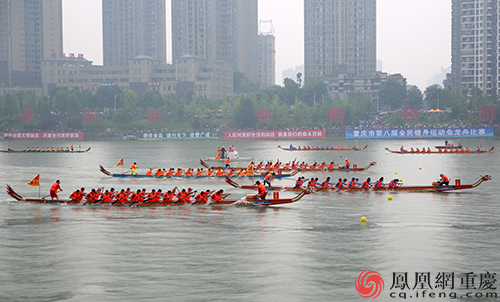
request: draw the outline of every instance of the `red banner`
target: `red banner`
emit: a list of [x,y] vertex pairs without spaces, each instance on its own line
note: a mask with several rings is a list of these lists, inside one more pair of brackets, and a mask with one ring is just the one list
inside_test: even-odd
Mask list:
[[310,139],[325,138],[325,130],[278,130],[276,131],[225,131],[224,138],[228,140],[251,140],[274,139]]
[[83,132],[54,132],[56,133],[48,132],[3,132],[2,134],[4,138],[17,139],[83,139]]

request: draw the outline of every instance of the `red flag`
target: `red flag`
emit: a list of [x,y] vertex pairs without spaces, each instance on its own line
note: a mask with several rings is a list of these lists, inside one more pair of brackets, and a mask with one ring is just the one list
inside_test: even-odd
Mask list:
[[125,159],[121,158],[119,162],[118,162],[116,166],[118,167],[123,166],[123,160]]
[[30,186],[37,187],[41,186],[40,185],[40,174],[38,174],[29,182],[26,183]]

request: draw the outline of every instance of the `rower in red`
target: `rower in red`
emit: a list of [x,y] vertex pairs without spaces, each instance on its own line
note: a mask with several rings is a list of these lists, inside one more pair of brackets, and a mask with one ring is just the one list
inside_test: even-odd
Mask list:
[[51,186],[50,191],[50,195],[51,199],[55,199],[59,200],[59,198],[57,194],[58,192],[62,192],[63,191],[61,187],[60,186],[60,180],[56,180],[56,182]]

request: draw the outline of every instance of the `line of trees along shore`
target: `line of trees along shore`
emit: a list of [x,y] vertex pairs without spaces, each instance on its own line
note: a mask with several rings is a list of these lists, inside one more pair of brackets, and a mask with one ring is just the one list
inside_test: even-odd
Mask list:
[[[117,86],[100,86],[95,93],[89,90],[57,88],[51,91],[50,95],[39,98],[32,94],[22,92],[0,96],[0,130],[65,130],[69,129],[90,131],[98,129],[110,129],[114,131],[126,131],[136,129],[160,129],[167,128],[177,132],[183,129],[201,130],[218,128],[224,126],[230,129],[265,129],[308,128],[322,126],[344,127],[351,126],[359,126],[361,122],[371,120],[378,114],[376,104],[368,94],[348,94],[332,97],[328,93],[326,85],[321,82],[313,82],[302,87],[298,76],[298,83],[291,79],[285,79],[283,86],[271,86],[256,91],[258,85],[240,80],[235,88],[236,95],[220,100],[211,98],[199,97],[194,90],[188,90],[181,96],[168,92],[163,98],[158,91],[148,90],[139,97],[133,90],[123,91]],[[380,110],[394,113],[385,115],[384,123],[391,125],[402,125],[406,123],[400,112],[409,106],[415,110],[447,108],[450,113],[439,116],[418,115],[413,123],[425,124],[440,123],[455,124],[459,122],[467,124],[478,124],[477,117],[481,115],[481,105],[498,105],[497,96],[485,95],[477,88],[463,91],[459,94],[438,85],[428,86],[423,93],[416,85],[407,90],[407,86],[392,79],[380,84],[378,105]],[[262,108],[271,112],[268,117],[268,122],[258,124],[256,112]],[[332,108],[343,110],[343,119],[331,120],[328,112]],[[86,110],[97,111],[98,122],[84,121]],[[155,117],[164,121],[150,123],[152,110],[161,110]],[[29,109],[34,117],[29,123],[23,113]]]

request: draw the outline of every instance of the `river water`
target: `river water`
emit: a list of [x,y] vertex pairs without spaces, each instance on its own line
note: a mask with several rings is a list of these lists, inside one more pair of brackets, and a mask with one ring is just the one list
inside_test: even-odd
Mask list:
[[[480,174],[491,174],[493,179],[474,189],[447,193],[397,192],[320,193],[307,196],[297,203],[275,207],[225,206],[130,208],[36,204],[15,201],[6,194],[0,196],[0,301],[365,301],[356,290],[355,281],[364,270],[379,272],[385,285],[377,301],[412,300],[421,301],[452,300],[498,301],[488,296],[498,292],[500,268],[499,247],[500,243],[499,153],[476,155],[392,155],[383,148],[399,149],[401,142],[392,140],[358,141],[359,146],[369,145],[364,152],[290,152],[279,150],[276,145],[288,146],[291,141],[208,141],[81,141],[74,144],[93,148],[86,154],[0,154],[2,185],[10,184],[23,197],[38,197],[38,189],[25,183],[41,172],[41,196],[47,195],[50,185],[57,179],[61,179],[62,197],[82,186],[87,189],[100,187],[162,189],[191,187],[198,190],[223,188],[237,199],[251,193],[230,187],[221,180],[141,179],[110,178],[99,172],[100,164],[116,174],[123,170],[115,165],[123,157],[127,168],[134,160],[143,174],[148,167],[171,168],[199,168],[199,158],[215,156],[217,147],[235,144],[241,157],[253,157],[259,160],[335,161],[342,162],[348,156],[351,162],[365,167],[371,160],[378,163],[364,172],[306,173],[298,175],[339,178],[399,178],[407,185],[428,185],[444,173],[454,180],[459,178],[463,184],[476,182]],[[336,140],[294,141],[295,145],[353,145],[354,141]],[[403,140],[405,147],[431,147],[444,143],[439,140]],[[463,140],[462,145],[475,149],[480,143],[485,149],[499,143],[495,140]],[[54,142],[10,141],[11,147],[53,146]],[[435,288],[442,272],[453,273],[452,278],[448,278],[444,289]],[[275,185],[293,185],[294,179],[273,180]],[[294,196],[292,192],[282,192],[281,197]],[[366,217],[367,223],[360,223],[360,217]],[[237,180],[248,185],[252,180]],[[8,142],[0,142],[3,150]]]

